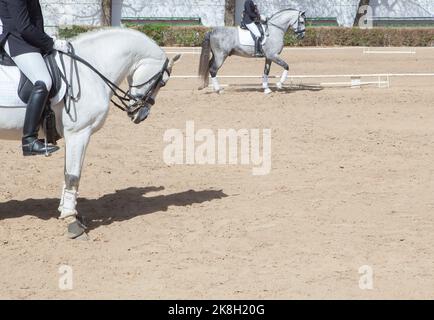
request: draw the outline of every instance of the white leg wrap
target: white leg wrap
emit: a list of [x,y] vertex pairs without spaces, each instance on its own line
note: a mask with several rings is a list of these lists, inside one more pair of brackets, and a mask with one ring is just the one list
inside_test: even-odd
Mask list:
[[288,71],[286,70],[284,70],[281,77],[280,83],[282,84],[287,80],[288,76]]
[[69,190],[65,189],[63,197],[63,205],[60,217],[60,219],[64,219],[71,216],[76,216],[77,214],[76,208],[77,202],[78,192],[75,190]]
[[214,91],[218,92],[220,91],[220,87],[217,77],[213,78],[211,78],[214,90]]
[[288,71],[286,70],[284,70],[281,77],[280,81],[276,84],[278,88],[278,89],[282,89],[283,87],[284,82],[287,80],[288,76]]
[[263,85],[262,83],[263,89],[267,89],[269,86],[269,80],[268,75],[263,75]]
[[58,209],[59,212],[62,212],[64,203],[64,197],[66,189],[66,185],[64,183],[63,186],[61,197],[60,203]]

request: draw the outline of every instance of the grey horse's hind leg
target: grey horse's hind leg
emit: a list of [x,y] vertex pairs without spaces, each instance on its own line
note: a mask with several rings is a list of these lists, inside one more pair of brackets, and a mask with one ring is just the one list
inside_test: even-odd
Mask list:
[[282,89],[283,87],[284,82],[287,80],[289,69],[289,65],[282,59],[278,56],[276,56],[270,60],[272,60],[274,62],[283,68],[284,68],[280,81],[276,84],[279,89]]
[[222,90],[219,84],[217,77],[218,70],[221,68],[227,56],[223,54],[213,54],[213,56],[210,62],[210,73],[213,86],[215,92],[219,93],[223,91]]
[[263,84],[262,84],[264,91],[265,94],[269,94],[272,92],[270,88],[269,87],[269,75],[271,68],[272,61],[270,59],[266,59],[264,71],[263,80]]

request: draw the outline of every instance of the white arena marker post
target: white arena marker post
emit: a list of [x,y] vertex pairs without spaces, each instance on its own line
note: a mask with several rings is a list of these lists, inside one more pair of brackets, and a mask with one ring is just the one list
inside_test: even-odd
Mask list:
[[356,76],[352,76],[351,79],[351,88],[361,88],[361,77]]

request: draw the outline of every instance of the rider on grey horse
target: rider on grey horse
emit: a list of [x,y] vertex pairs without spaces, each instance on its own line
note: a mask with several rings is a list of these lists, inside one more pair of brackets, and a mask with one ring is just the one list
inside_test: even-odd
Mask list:
[[262,47],[261,49],[262,34],[259,29],[257,24],[261,23],[261,20],[265,20],[260,14],[256,4],[251,0],[246,0],[244,6],[243,20],[243,24],[249,29],[253,36],[255,41],[255,57],[262,57]]
[[64,40],[56,40],[47,35],[44,31],[44,25],[41,7],[39,0],[0,0],[0,46],[12,59],[24,75],[33,83],[34,87],[28,102],[23,128],[22,149],[25,156],[45,154],[57,151],[58,147],[51,145],[45,145],[42,141],[38,139],[38,132],[42,116],[52,85],[52,80],[49,72],[42,55],[50,52],[56,50],[64,52],[68,52],[68,42]]

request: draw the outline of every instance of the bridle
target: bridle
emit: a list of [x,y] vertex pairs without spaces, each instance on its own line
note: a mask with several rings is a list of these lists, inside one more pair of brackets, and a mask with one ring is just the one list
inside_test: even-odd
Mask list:
[[[153,97],[155,90],[165,86],[164,75],[166,73],[170,79],[170,72],[168,69],[169,61],[167,58],[161,70],[147,81],[137,85],[129,84],[129,89],[126,91],[122,89],[110,80],[88,62],[84,59],[75,54],[75,51],[71,43],[69,53],[60,52],[60,58],[63,70],[62,78],[65,82],[67,86],[67,92],[65,95],[65,101],[66,111],[69,113],[72,102],[77,102],[81,96],[81,87],[77,61],[81,63],[97,74],[102,79],[112,92],[114,96],[110,101],[118,108],[127,113],[131,119],[137,112],[146,107],[149,114],[150,110],[150,106],[154,106],[155,102]],[[144,94],[136,95],[131,95],[131,89],[138,88],[151,84],[152,84]],[[70,75],[70,81],[66,77],[66,70],[63,55],[65,55],[71,58]],[[79,88],[77,94],[74,94],[74,89],[72,85],[74,79],[73,76],[74,71],[76,73],[77,81]],[[69,99],[69,103],[66,103],[67,96]],[[119,102],[115,101],[114,98],[117,98]]]
[[[300,20],[304,15],[304,14],[300,12],[297,20],[287,28],[291,27],[293,27],[297,22],[297,30],[293,32],[298,36],[299,36],[305,32],[306,30],[306,28],[301,29],[300,24],[301,26]],[[268,21],[267,24],[271,25],[279,29],[285,33],[287,32],[287,29],[286,30],[283,28],[275,24],[270,21]]]
[[[118,105],[112,101],[117,107],[127,112],[129,116],[133,115],[138,111],[147,105],[154,106],[155,102],[153,95],[157,87],[161,88],[166,85],[166,81],[164,81],[164,74],[166,73],[170,79],[170,72],[168,69],[169,61],[167,58],[161,70],[147,81],[143,83],[137,85],[133,85],[129,84],[129,88],[127,92],[124,93],[124,97],[121,98],[117,96],[120,101],[128,101],[128,104],[123,104],[123,107]],[[140,88],[149,84],[152,83],[152,84],[144,94],[136,95],[131,95],[131,90],[134,89]],[[130,101],[134,101],[133,105]]]

